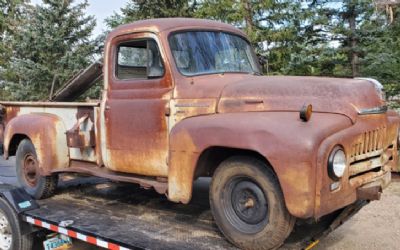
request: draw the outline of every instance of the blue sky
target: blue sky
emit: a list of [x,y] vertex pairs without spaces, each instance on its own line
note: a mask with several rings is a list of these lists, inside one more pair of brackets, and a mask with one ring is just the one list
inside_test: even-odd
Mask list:
[[[125,4],[129,1],[127,0],[88,0],[89,6],[87,9],[87,14],[89,15],[93,15],[96,19],[97,20],[97,24],[93,34],[93,36],[98,36],[101,32],[101,31],[105,29],[104,19],[110,16],[115,12],[119,12],[121,7],[125,6]],[[32,5],[33,4],[41,4],[43,0],[31,0]],[[82,0],[77,0],[74,2],[78,3]]]

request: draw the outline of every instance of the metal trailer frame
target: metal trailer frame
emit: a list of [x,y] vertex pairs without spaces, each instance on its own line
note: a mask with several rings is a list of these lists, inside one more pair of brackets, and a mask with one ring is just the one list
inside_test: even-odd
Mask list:
[[[100,179],[89,184],[79,184],[75,187],[69,187],[52,197],[45,200],[34,200],[21,188],[0,184],[0,198],[6,201],[13,209],[25,234],[33,233],[43,230],[59,233],[70,237],[102,248],[115,250],[140,249],[235,249],[218,231],[214,223],[205,218],[211,216],[207,208],[201,208],[196,203],[185,210],[185,205],[178,205],[167,201],[166,197],[161,197],[152,190],[144,190],[135,185],[122,183],[113,183]],[[165,210],[150,207],[146,209],[138,203],[142,202],[143,196],[150,203],[157,201],[167,206]],[[176,206],[184,210],[183,214],[179,214],[174,210]],[[143,219],[141,214],[136,214],[140,209],[143,213]],[[111,186],[111,190],[103,187]],[[160,216],[153,220],[152,216]],[[159,204],[154,207],[164,207]],[[162,221],[161,225],[157,220]],[[198,219],[198,223],[193,221]]]
[[[138,249],[237,249],[227,242],[214,223],[208,208],[198,204],[180,205],[171,203],[150,190],[143,190],[131,184],[113,183],[106,181],[101,181],[82,188],[81,184],[71,190],[70,187],[53,197],[45,200],[34,201],[23,189],[0,184],[0,197],[9,203],[17,215],[22,234],[34,233],[43,230],[59,233],[84,242],[103,248],[115,250]],[[285,249],[310,249],[316,245],[320,239],[341,225],[361,209],[368,202],[359,202],[339,211],[335,215],[320,222],[320,227],[313,227],[307,222],[297,230],[301,234],[289,237],[285,245]]]
[[40,208],[37,202],[34,200],[21,188],[10,187],[10,189],[0,192],[0,199],[4,199],[10,204],[19,219],[18,223],[21,225],[23,234],[27,234],[32,233],[42,228],[54,232],[66,235],[72,238],[80,240],[103,248],[115,250],[122,250],[135,249],[135,246],[131,246],[117,240],[109,239],[96,235],[92,232],[89,232],[83,229],[69,227],[67,220],[58,224],[53,221],[47,220],[38,216],[31,215],[28,211],[33,211]]

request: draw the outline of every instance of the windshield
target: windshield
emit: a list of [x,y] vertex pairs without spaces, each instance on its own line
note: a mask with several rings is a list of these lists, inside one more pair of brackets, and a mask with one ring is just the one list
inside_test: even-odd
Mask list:
[[260,74],[256,59],[248,42],[244,39],[238,36],[222,32],[200,31],[190,31],[173,34],[170,38],[170,45],[174,59],[179,70],[182,74],[190,76],[203,74],[224,73],[229,72],[252,73]]

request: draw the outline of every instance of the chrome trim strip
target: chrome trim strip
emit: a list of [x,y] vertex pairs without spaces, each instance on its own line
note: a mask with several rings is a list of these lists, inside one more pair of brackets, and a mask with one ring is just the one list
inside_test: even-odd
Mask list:
[[358,112],[359,115],[363,115],[376,114],[382,114],[387,112],[388,110],[388,106],[384,105],[385,106],[375,107],[376,108],[363,109],[359,111]]

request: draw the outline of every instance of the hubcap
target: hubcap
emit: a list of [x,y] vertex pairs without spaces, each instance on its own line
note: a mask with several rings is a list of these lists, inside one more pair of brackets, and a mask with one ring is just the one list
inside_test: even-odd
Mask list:
[[264,195],[261,189],[255,183],[248,181],[241,181],[233,188],[232,195],[232,200],[233,208],[239,218],[245,222],[253,225],[259,223],[267,217],[268,209],[266,200]]
[[234,177],[229,181],[225,187],[223,200],[224,212],[229,222],[238,230],[247,234],[254,234],[260,232],[268,222],[269,208],[267,199],[263,191],[255,181],[247,177]]
[[25,156],[23,164],[24,177],[27,182],[29,186],[34,187],[36,186],[38,176],[37,173],[38,161],[37,163],[36,157],[30,154],[29,154]]
[[10,250],[11,248],[12,240],[12,236],[11,229],[9,223],[4,214],[0,212],[0,250]]

